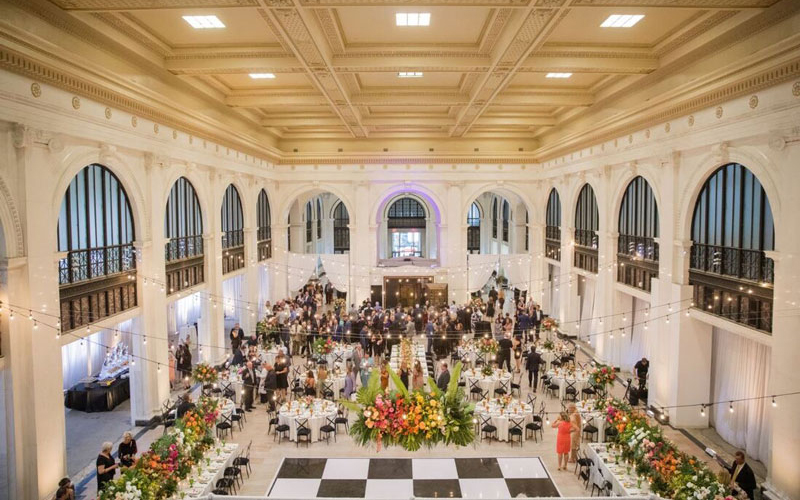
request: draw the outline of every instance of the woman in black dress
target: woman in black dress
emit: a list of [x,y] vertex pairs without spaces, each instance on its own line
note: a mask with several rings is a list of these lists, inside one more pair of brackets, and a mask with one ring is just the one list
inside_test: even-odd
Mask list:
[[275,365],[276,383],[278,395],[278,399],[282,401],[285,400],[288,387],[288,373],[289,371],[287,359],[282,353],[276,359]]
[[123,434],[123,438],[118,448],[118,453],[120,465],[122,467],[130,467],[134,464],[136,455],[138,451],[136,442],[133,438],[131,432],[127,431]]
[[192,356],[187,344],[181,344],[178,350],[176,364],[185,389],[189,388],[191,384],[192,360]]
[[405,387],[409,390],[412,390],[409,386],[409,378],[410,370],[406,362],[403,362],[400,368],[399,375],[400,378]]
[[110,442],[104,442],[102,446],[101,451],[96,460],[98,497],[105,485],[105,484],[112,481],[116,472],[119,467],[111,456],[111,453],[113,444]]

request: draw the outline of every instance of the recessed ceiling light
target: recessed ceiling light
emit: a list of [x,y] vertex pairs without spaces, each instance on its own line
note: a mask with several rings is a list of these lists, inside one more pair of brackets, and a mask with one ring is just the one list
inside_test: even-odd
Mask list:
[[430,13],[396,13],[396,26],[430,26]]
[[275,79],[275,75],[272,73],[250,73],[249,76],[253,79]]
[[564,79],[572,77],[572,73],[564,73],[552,72],[546,74],[546,78],[559,78]]
[[632,27],[645,17],[644,15],[625,15],[615,14],[609,16],[601,25],[601,27],[608,28],[628,28]]
[[192,16],[187,15],[182,18],[196,29],[214,29],[225,28],[225,24],[221,22],[221,20],[214,15]]
[[401,78],[419,78],[423,77],[423,72],[398,72],[398,77]]

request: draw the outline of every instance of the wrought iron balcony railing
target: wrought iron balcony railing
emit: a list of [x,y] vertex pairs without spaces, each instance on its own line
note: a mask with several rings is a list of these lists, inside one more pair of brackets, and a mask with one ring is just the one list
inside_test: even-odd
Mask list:
[[222,248],[226,249],[239,247],[244,245],[244,234],[242,228],[237,230],[223,231],[222,238]]
[[645,260],[653,262],[658,262],[659,258],[659,247],[657,242],[653,238],[631,235],[620,234],[618,237],[618,248],[617,253],[628,257],[633,260]]
[[171,238],[165,245],[165,258],[166,262],[170,262],[203,255],[204,252],[203,237],[200,235]]
[[596,231],[590,230],[575,229],[575,245],[597,250],[598,246],[598,237]]
[[774,280],[774,261],[766,256],[765,251],[744,249],[695,243],[691,247],[690,262],[690,268],[697,271],[725,276],[742,280],[772,284]]
[[63,285],[85,281],[135,270],[136,266],[135,250],[132,243],[80,250],[69,251],[66,258],[59,260],[59,283]]

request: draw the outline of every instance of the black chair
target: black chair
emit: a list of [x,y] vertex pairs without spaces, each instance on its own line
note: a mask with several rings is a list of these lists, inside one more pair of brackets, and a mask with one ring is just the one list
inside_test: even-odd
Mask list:
[[245,419],[245,411],[243,407],[241,402],[240,405],[234,408],[231,418],[232,423],[237,423],[240,431],[243,430],[243,422]]
[[540,377],[540,381],[541,389],[545,392],[550,383],[550,379],[549,375],[545,374]]
[[526,437],[531,434],[537,443],[538,442],[537,433],[543,433],[543,423],[541,414],[533,416],[533,421],[525,425]]
[[234,480],[234,494],[243,483],[241,468],[236,466],[232,465],[224,469],[224,478],[230,478]]
[[242,468],[244,468],[247,473],[247,477],[249,478],[251,471],[250,451],[252,443],[252,439],[248,444],[244,452],[234,459],[232,463],[235,466]]
[[481,387],[480,388],[480,383],[478,379],[474,379],[469,381],[470,385],[470,397],[472,398],[477,396],[479,398],[483,393],[483,391]]
[[217,437],[223,436],[228,432],[232,438],[233,426],[230,415],[226,416],[221,416],[222,420],[216,424],[216,429]]
[[293,379],[291,392],[293,396],[297,399],[301,398],[305,393],[305,389],[301,383],[299,376],[298,378]]
[[234,490],[235,484],[234,478],[224,477],[216,480],[214,494],[220,494],[219,491],[223,491],[225,495],[229,495]]
[[486,416],[480,416],[481,420],[481,442],[485,436],[491,437],[493,434],[496,440],[497,437],[497,427],[491,423],[491,418]]
[[513,395],[516,390],[518,397],[521,397],[521,385],[522,374],[520,374],[518,382],[514,382],[514,379],[512,375],[512,377],[510,386],[511,388],[511,394]]
[[521,448],[523,444],[523,430],[522,426],[524,422],[524,419],[520,417],[509,417],[509,428],[508,432],[509,444],[513,447],[514,439],[518,438]]
[[308,426],[308,419],[299,419],[295,422],[297,423],[296,438],[296,446],[298,446],[302,439],[308,446],[311,441],[311,432]]
[[557,397],[560,390],[560,386],[557,383],[550,381],[547,386],[546,389],[547,394],[552,397]]
[[334,364],[344,364],[343,355],[343,354],[334,352],[333,354],[334,356]]
[[332,434],[336,443],[336,427],[335,418],[330,417],[326,417],[327,424],[320,426],[320,431],[324,436],[328,445]]
[[612,486],[611,482],[605,479],[603,475],[602,469],[597,468],[597,472],[598,476],[592,484],[592,487],[590,492],[590,496],[594,496],[595,489],[597,491],[599,496],[603,496],[607,497],[611,495]]
[[576,471],[578,471],[579,478],[584,481],[584,487],[587,488],[591,477],[591,471],[594,467],[594,463],[592,459],[584,456],[579,452],[578,457],[576,461]]
[[605,440],[606,442],[611,441],[615,441],[619,434],[619,432],[617,428],[612,424],[608,424],[606,427],[605,432]]
[[290,431],[290,426],[286,424],[278,424],[275,428],[275,435],[274,440],[277,439],[279,445],[281,440],[285,438],[286,440],[290,439],[289,433]]
[[566,385],[564,399],[572,401],[577,401],[577,394],[576,381],[571,381],[565,380]]
[[592,441],[596,440],[599,431],[597,427],[593,425],[594,417],[590,417],[586,422],[586,424],[583,428],[583,435]]
[[584,387],[581,392],[584,398],[591,397],[595,396],[597,392],[594,386],[594,384],[590,383],[590,384]]
[[169,404],[169,400],[163,404],[161,418],[161,423],[164,427],[164,434],[168,428],[174,426],[176,420],[173,413],[173,410]]
[[[228,496],[228,492],[225,488],[217,487],[210,492],[213,494],[219,496]],[[222,478],[216,482],[219,483],[220,481],[224,481],[224,478]]]
[[345,427],[346,433],[349,433],[349,427],[348,412],[349,411],[340,406],[337,416],[334,420],[334,424],[338,433],[338,425],[344,425]]
[[333,383],[327,380],[322,383],[322,396],[324,399],[333,400],[334,396]]
[[497,395],[502,396],[508,394],[510,390],[509,385],[509,381],[507,380],[499,380],[498,383],[499,387],[495,388],[494,390],[494,394]]
[[269,410],[267,411],[268,423],[268,434],[271,432],[273,427],[277,427],[278,426],[279,420],[275,411],[271,411]]
[[530,393],[527,396],[527,404],[531,405],[533,411],[534,410],[535,412],[535,405],[537,398],[538,397],[534,394]]

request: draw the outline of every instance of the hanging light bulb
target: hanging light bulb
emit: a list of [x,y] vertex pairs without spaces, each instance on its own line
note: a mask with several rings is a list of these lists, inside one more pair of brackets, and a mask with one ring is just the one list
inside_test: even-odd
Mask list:
[[700,412],[701,416],[705,416],[705,404],[701,405],[701,409]]
[[135,358],[132,358],[131,361],[131,366],[135,366]]
[[33,329],[36,330],[38,330],[38,324],[35,320],[33,324]]
[[160,374],[161,371],[161,367],[160,364],[157,363],[157,370]]
[[90,326],[87,325],[86,332],[87,334],[90,333],[91,330]]
[[645,321],[644,325],[644,329],[646,330],[648,329],[648,325]]
[[614,338],[614,336],[613,332],[610,332],[609,334],[609,338],[612,339]]
[[30,320],[34,320],[33,319],[32,311],[29,311],[28,319]]
[[773,397],[772,395],[772,399],[771,403],[773,408],[775,408],[777,407],[777,403],[774,395]]
[[670,320],[669,321],[669,316],[666,316],[666,318],[665,323],[668,324],[669,324]]
[[56,335],[56,340],[59,340],[61,335],[60,334],[60,330],[57,330]]
[[9,315],[9,320],[14,320],[14,314],[12,310]]
[[734,412],[733,402],[731,401],[729,405],[729,412],[732,413]]
[[143,344],[146,344],[147,342],[147,338],[145,334],[143,337]]

